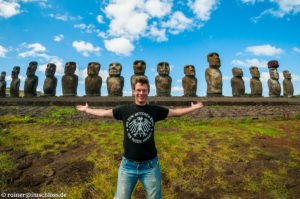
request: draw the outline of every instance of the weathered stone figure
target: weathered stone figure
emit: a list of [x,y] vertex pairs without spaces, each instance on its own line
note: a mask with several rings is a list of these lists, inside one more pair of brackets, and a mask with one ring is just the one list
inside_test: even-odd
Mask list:
[[102,78],[98,75],[100,70],[101,65],[97,62],[91,62],[88,64],[87,71],[88,75],[85,79],[85,86],[86,96],[101,96],[101,90],[102,82]]
[[136,77],[143,76],[147,78],[148,77],[144,75],[145,73],[146,67],[146,63],[142,60],[136,60],[135,62],[134,60],[133,67],[134,71],[134,75],[131,76],[131,86],[132,90],[134,88],[133,85],[134,80]]
[[156,96],[171,96],[171,87],[172,79],[169,75],[170,69],[169,64],[166,62],[159,62],[157,66],[157,71],[159,75],[157,75],[155,79],[156,91]]
[[243,72],[241,68],[237,68],[235,66],[232,70],[232,73],[234,77],[231,80],[232,93],[233,97],[239,97],[244,95],[245,93],[245,87],[244,82],[242,78],[243,76]]
[[35,61],[31,61],[33,62],[30,62],[26,73],[27,77],[25,81],[24,88],[24,96],[27,97],[32,97],[37,96],[37,91],[36,91],[38,83],[38,78],[35,74],[37,68],[37,64],[39,64]]
[[47,66],[45,73],[46,77],[43,87],[45,97],[46,96],[54,96],[56,95],[57,79],[54,75],[55,75],[56,69],[56,65],[53,63],[48,63]]
[[259,68],[255,66],[251,66],[250,69],[249,69],[252,76],[251,80],[250,78],[251,95],[253,97],[261,97],[262,95],[262,84],[260,80],[260,73],[258,69]]
[[19,90],[20,84],[20,80],[18,76],[20,72],[20,68],[19,66],[15,66],[13,69],[12,74],[11,73],[12,80],[10,86],[10,97],[19,97]]
[[120,63],[111,63],[109,66],[109,75],[110,75],[107,79],[107,83],[108,95],[111,96],[121,96],[123,95],[124,79],[121,75],[122,67]]
[[2,72],[0,78],[0,97],[5,97],[6,95],[6,81],[5,80],[6,72]]
[[184,67],[184,71],[185,77],[182,78],[182,82],[184,91],[184,96],[187,97],[196,97],[197,83],[197,78],[195,76],[195,67],[192,65],[187,65]]
[[293,97],[294,90],[293,85],[291,81],[292,77],[291,78],[291,73],[288,71],[287,70],[283,71],[284,78],[283,83],[284,98],[285,97]]
[[268,80],[269,94],[270,97],[280,97],[281,89],[281,87],[279,81],[278,82],[279,76],[279,72],[278,74],[277,69],[279,66],[278,62],[277,60],[273,60],[268,62],[269,73],[270,75],[270,79]]
[[65,64],[65,68],[64,72],[65,74],[62,78],[62,84],[63,96],[75,96],[77,95],[78,77],[78,76],[74,74],[76,69],[76,63],[74,62],[68,62]]
[[222,75],[220,70],[219,69],[219,68],[221,65],[218,53],[212,52],[213,53],[209,53],[207,57],[207,61],[209,62],[209,68],[207,68],[205,72],[205,76],[207,84],[207,96],[210,97],[218,97],[222,96]]

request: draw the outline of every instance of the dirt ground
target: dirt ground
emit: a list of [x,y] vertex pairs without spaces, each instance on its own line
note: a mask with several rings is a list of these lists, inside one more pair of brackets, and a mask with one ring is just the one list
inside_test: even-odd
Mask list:
[[[260,124],[277,128],[280,132],[284,132],[287,136],[277,137],[269,135],[259,135],[251,137],[251,146],[242,142],[237,142],[229,147],[235,150],[238,150],[241,156],[247,156],[250,147],[264,150],[264,153],[257,153],[257,157],[246,161],[242,158],[240,160],[224,162],[214,159],[209,167],[202,157],[210,156],[209,150],[216,152],[223,150],[219,146],[219,142],[212,140],[209,143],[209,148],[198,152],[189,151],[182,162],[185,168],[190,169],[180,172],[179,177],[189,184],[184,184],[176,181],[172,181],[168,178],[166,173],[162,172],[162,179],[163,189],[174,192],[174,198],[183,199],[195,198],[204,199],[231,198],[232,193],[239,198],[277,198],[269,194],[268,186],[283,185],[277,188],[289,193],[280,195],[283,198],[300,198],[300,162],[299,158],[300,148],[300,124],[299,120],[286,120],[269,122]],[[17,165],[15,170],[5,173],[0,170],[0,179],[5,179],[8,186],[2,191],[9,192],[33,192],[38,193],[42,186],[56,184],[54,185],[69,186],[79,182],[85,184],[82,196],[85,199],[93,198],[102,194],[90,184],[92,177],[96,171],[95,165],[92,162],[85,160],[92,150],[97,150],[97,145],[92,143],[86,144],[84,139],[77,138],[76,144],[63,148],[57,153],[47,153],[42,155],[38,153],[31,154],[24,150],[19,150],[15,151],[12,147],[6,146],[0,146],[0,153],[5,153],[9,155]],[[297,157],[297,164],[292,166],[285,166],[283,171],[285,178],[283,183],[281,177],[275,177],[269,176],[263,171],[267,170],[271,173],[277,173],[279,168],[278,163],[285,164],[289,162],[291,154],[291,148],[293,148]],[[249,184],[249,190],[245,190],[245,174],[249,179],[249,183],[265,178],[267,183],[266,189],[253,190],[259,185]],[[8,128],[10,123],[0,122],[0,128],[3,134],[9,134]],[[146,198],[144,191],[134,191],[134,197],[138,199]],[[191,133],[184,136],[186,140],[193,140],[198,135]],[[212,183],[209,179],[220,179],[227,183],[223,187],[221,182],[217,183]],[[121,158],[121,154],[118,154],[113,157],[117,165]],[[194,175],[188,170],[196,170],[201,169],[200,175]],[[65,127],[48,126],[57,131]],[[50,149],[55,146],[54,145],[44,145],[44,149]],[[66,144],[62,140],[54,144],[62,145]],[[160,127],[156,130],[167,130],[163,127]],[[219,170],[212,166],[218,164]],[[178,165],[168,165],[175,168]],[[194,190],[201,190],[201,192],[193,191]],[[97,152],[101,154],[100,148]],[[69,163],[71,158],[72,164]]]

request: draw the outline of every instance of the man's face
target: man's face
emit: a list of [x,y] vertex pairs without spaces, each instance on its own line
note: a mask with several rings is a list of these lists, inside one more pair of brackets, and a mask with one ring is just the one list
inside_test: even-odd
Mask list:
[[138,105],[146,105],[147,100],[148,98],[149,92],[147,84],[144,84],[138,83],[135,85],[135,89],[133,90],[133,94],[135,97],[135,103]]

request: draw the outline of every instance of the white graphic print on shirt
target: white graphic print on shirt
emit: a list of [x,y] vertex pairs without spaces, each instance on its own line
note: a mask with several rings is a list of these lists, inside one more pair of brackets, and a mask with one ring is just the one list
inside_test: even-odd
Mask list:
[[129,139],[138,144],[146,142],[152,135],[153,133],[153,128],[154,124],[153,119],[150,115],[144,112],[138,112],[133,115],[132,115],[127,119],[125,127],[126,127],[126,132]]

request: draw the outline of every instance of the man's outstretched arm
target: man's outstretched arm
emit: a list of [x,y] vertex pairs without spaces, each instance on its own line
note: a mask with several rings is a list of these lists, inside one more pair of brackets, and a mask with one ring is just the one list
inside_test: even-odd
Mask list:
[[88,104],[86,102],[85,106],[80,105],[76,106],[76,109],[80,111],[85,112],[89,114],[90,114],[101,117],[109,117],[113,118],[113,114],[112,109],[92,109],[88,108]]
[[169,109],[168,117],[175,117],[184,115],[194,111],[203,107],[204,105],[200,102],[194,104],[193,102],[192,102],[190,107],[184,108],[173,109]]

